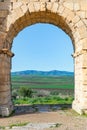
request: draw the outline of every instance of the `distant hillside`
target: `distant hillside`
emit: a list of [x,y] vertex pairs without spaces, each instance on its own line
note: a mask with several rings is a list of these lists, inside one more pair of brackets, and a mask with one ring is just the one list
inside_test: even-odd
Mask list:
[[26,75],[39,76],[73,76],[75,74],[73,72],[63,71],[54,70],[50,71],[44,71],[30,70],[26,70],[24,71],[12,72],[12,75]]

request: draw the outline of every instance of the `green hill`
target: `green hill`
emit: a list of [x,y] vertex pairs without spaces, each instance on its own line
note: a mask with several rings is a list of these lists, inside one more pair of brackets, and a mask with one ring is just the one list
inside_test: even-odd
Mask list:
[[63,71],[56,70],[48,71],[44,71],[30,70],[24,70],[26,71],[22,71],[12,72],[12,75],[26,75],[39,76],[73,76],[75,74],[73,72]]

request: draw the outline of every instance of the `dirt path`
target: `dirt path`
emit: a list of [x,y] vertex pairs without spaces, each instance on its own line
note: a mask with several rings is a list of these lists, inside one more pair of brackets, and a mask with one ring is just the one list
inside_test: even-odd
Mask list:
[[[20,122],[22,123],[27,122],[35,124],[45,123],[62,124],[55,127],[49,128],[45,128],[42,130],[87,130],[87,117],[85,116],[81,116],[77,114],[70,109],[68,110],[59,110],[55,112],[51,112],[37,113],[25,114],[21,115],[23,114],[19,115],[15,115],[11,117],[5,118],[0,118],[0,126],[8,126],[12,124],[20,123]],[[38,129],[34,129],[33,127],[28,130],[40,130]],[[18,129],[16,130],[21,130],[19,129]],[[27,130],[27,126],[26,129]],[[22,130],[22,128],[20,129]],[[25,130],[24,128],[23,130]]]

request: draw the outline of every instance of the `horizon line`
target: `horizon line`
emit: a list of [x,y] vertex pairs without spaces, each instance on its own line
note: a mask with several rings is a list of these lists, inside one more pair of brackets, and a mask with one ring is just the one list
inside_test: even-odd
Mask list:
[[41,71],[45,72],[54,71],[61,71],[70,72],[74,73],[74,71],[64,70],[56,70],[58,69],[54,70],[55,69],[51,70],[39,70],[35,69],[32,69],[28,70],[23,70],[11,71],[11,73],[24,71]]

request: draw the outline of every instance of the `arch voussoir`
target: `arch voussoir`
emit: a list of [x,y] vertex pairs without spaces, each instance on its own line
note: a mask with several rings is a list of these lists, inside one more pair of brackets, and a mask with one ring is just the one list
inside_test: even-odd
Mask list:
[[28,5],[29,12],[30,14],[35,12],[34,2],[30,2]]

